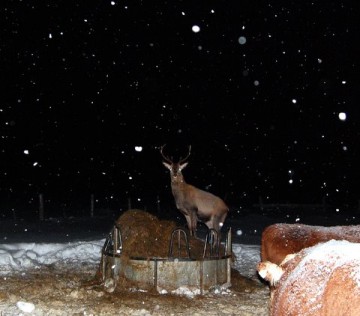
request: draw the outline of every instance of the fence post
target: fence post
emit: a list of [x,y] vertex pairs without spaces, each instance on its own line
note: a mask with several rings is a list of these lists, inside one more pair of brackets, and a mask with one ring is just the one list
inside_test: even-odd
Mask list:
[[265,210],[264,209],[264,205],[262,196],[259,196],[258,201],[259,199],[259,206],[261,211]]
[[131,208],[131,197],[128,197],[128,210],[132,209]]
[[94,194],[91,194],[90,199],[90,217],[92,218],[94,217],[94,213],[95,203]]
[[44,219],[44,198],[42,193],[40,193],[39,196],[39,217],[40,221],[43,221]]
[[160,198],[158,194],[156,198],[157,200],[156,199],[157,207],[157,211],[159,215],[161,211],[160,201]]

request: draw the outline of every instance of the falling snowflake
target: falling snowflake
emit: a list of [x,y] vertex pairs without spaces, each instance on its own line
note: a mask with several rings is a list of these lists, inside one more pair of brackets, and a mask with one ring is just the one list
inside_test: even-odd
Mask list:
[[345,121],[347,117],[346,113],[342,112],[341,111],[338,115],[338,116],[341,121]]
[[195,34],[196,33],[200,32],[200,27],[198,25],[194,25],[192,26],[192,30]]
[[238,40],[239,44],[244,45],[245,44],[247,40],[246,41],[246,37],[242,36],[240,36]]

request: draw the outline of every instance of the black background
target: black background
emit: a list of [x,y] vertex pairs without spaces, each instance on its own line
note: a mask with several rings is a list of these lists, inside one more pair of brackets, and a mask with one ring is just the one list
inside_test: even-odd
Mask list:
[[[192,153],[184,173],[188,182],[221,196],[233,207],[243,207],[257,202],[260,195],[265,203],[320,203],[324,199],[335,207],[357,209],[359,197],[359,64],[359,5],[356,1],[220,1],[6,1],[1,4],[0,57],[2,83],[0,105],[1,146],[0,189],[0,212],[3,217],[8,217],[12,210],[26,211],[37,207],[39,193],[43,193],[55,217],[70,209],[83,209],[88,206],[90,193],[95,193],[98,208],[123,208],[129,198],[140,207],[155,207],[157,200],[173,206],[168,172],[162,165],[158,147],[166,143],[166,152],[176,160],[187,154],[188,146],[192,144]],[[345,122],[338,118],[341,112],[347,113]],[[247,39],[245,45],[238,42],[241,35]],[[194,25],[201,27],[198,33],[191,31]],[[134,146],[141,146],[143,151],[137,152]]]

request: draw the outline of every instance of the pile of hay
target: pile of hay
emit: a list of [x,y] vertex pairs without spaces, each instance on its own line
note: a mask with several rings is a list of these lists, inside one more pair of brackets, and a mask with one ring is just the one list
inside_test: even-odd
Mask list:
[[[120,227],[123,245],[122,250],[122,255],[129,257],[137,257],[148,258],[155,257],[166,258],[168,257],[169,247],[172,232],[177,227],[175,222],[166,220],[160,220],[155,216],[145,211],[133,209],[127,211],[118,218],[116,225]],[[189,245],[191,257],[197,259],[203,256],[204,242],[198,239],[192,238],[189,237]],[[176,255],[177,244],[174,242],[174,255]],[[185,249],[183,241],[181,244],[181,249]],[[181,255],[186,254],[182,250]],[[173,241],[178,240],[175,237]]]

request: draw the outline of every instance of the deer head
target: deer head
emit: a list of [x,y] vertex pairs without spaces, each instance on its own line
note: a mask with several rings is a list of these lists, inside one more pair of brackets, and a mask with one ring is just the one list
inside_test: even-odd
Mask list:
[[160,152],[164,160],[163,163],[165,167],[169,169],[172,181],[175,182],[183,182],[183,177],[181,171],[189,164],[186,161],[189,157],[191,153],[191,146],[189,146],[189,151],[186,157],[181,159],[176,163],[171,159],[167,156],[164,155],[163,150],[165,146],[164,144],[160,149]]

